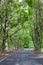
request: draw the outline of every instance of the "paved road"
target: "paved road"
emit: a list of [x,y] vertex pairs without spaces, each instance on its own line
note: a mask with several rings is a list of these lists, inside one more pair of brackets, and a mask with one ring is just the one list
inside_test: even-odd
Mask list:
[[43,58],[37,58],[36,56],[32,55],[30,51],[29,50],[25,50],[23,51],[19,51],[14,54],[10,57],[1,62],[0,61],[0,65],[43,65]]

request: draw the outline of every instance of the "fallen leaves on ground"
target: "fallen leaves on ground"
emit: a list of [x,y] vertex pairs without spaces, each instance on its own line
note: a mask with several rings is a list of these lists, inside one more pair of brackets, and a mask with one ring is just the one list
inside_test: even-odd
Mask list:
[[2,61],[13,54],[14,53],[16,53],[14,51],[10,52],[12,51],[9,52],[5,51],[4,52],[0,52],[0,63]]

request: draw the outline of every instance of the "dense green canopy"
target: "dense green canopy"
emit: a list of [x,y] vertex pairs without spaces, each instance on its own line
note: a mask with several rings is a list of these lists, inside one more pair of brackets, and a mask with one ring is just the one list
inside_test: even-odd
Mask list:
[[9,50],[15,49],[15,50],[19,49],[28,48],[34,48],[36,50],[41,50],[42,47],[43,49],[43,4],[41,0],[1,0],[0,3],[0,50],[6,50],[11,49]]

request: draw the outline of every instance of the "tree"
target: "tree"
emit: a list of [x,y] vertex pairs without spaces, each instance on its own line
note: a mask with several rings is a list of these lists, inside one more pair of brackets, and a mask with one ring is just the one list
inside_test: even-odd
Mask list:
[[9,23],[12,17],[13,17],[14,11],[13,9],[14,7],[13,3],[14,4],[13,2],[15,1],[11,0],[6,0],[8,1],[4,0],[1,0],[0,3],[0,14],[1,24],[2,36],[2,50],[6,49],[5,48],[6,39],[8,38],[8,31],[10,28]]

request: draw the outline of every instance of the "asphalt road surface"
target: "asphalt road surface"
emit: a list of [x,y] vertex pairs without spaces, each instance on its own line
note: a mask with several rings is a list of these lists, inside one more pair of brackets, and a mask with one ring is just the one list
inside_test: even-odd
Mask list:
[[28,50],[21,50],[23,51],[19,51],[14,54],[8,58],[1,62],[0,61],[0,65],[43,65],[43,58],[41,58],[37,57],[30,53],[32,52]]

